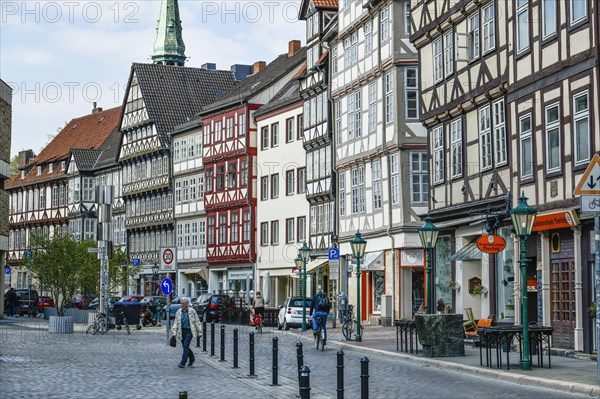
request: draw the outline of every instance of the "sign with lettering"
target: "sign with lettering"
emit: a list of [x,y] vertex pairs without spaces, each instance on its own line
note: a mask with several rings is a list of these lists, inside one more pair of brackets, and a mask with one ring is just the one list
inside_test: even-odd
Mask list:
[[491,254],[495,254],[500,252],[505,249],[506,245],[506,241],[502,237],[497,235],[490,234],[488,235],[484,235],[479,238],[476,243],[478,248],[485,253]]
[[575,226],[580,222],[575,211],[573,210],[569,210],[567,211],[563,211],[539,215],[536,217],[533,228],[533,231],[540,231],[558,229],[565,228],[569,228]]

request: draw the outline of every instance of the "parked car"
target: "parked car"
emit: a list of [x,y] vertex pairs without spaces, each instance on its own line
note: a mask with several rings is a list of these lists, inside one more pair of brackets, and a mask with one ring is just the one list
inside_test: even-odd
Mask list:
[[[180,297],[176,297],[170,302],[169,309],[169,314],[172,320],[175,316],[176,312],[181,308],[181,299]],[[166,304],[162,309],[161,314],[161,319],[166,320],[167,308]],[[196,298],[188,298],[190,299],[190,303],[193,304],[196,300]]]
[[15,289],[18,301],[17,306],[17,311],[20,316],[27,313],[30,307],[37,306],[37,301],[39,296],[37,290],[29,289]]
[[203,321],[212,322],[212,321],[219,322],[226,313],[230,313],[226,317],[230,320],[236,318],[236,315],[239,310],[233,299],[229,295],[223,294],[214,294],[209,297],[208,303],[200,316]]
[[140,301],[141,305],[141,314],[145,313],[148,308],[154,312],[156,312],[156,308],[162,309],[166,304],[166,297],[162,296],[146,296]]
[[140,302],[144,297],[145,296],[137,295],[126,295],[128,296],[124,296],[117,301],[119,302]]
[[55,305],[53,299],[47,296],[38,296],[37,302],[37,306],[42,313],[44,309],[48,307],[54,307]]
[[[112,296],[108,298],[108,303],[109,313],[113,308],[115,303],[119,301],[120,297]],[[99,298],[95,298],[88,306],[88,310],[97,310],[99,307]]]
[[[303,297],[290,297],[285,300],[278,313],[277,326],[279,330],[283,329],[287,330],[291,327],[297,328],[302,326],[303,314]],[[312,324],[312,318],[310,314],[311,299],[307,298],[306,301],[306,321],[310,328]]]
[[204,321],[203,317],[204,317],[205,310],[209,304],[212,294],[208,293],[204,293],[199,296],[192,306],[196,311],[202,321]]

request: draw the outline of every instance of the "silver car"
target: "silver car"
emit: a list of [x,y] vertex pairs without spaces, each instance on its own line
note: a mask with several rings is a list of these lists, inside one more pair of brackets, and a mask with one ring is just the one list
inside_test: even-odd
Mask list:
[[[291,297],[286,299],[284,303],[280,308],[277,321],[277,326],[279,330],[284,329],[288,331],[290,327],[297,328],[302,326],[303,314],[303,297]],[[311,299],[307,298],[306,301],[306,321],[308,328],[312,328],[312,318],[310,314]]]

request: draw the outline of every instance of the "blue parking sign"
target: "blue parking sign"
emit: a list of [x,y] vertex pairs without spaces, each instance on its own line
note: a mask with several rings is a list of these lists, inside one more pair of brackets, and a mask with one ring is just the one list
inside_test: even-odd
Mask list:
[[133,266],[137,266],[136,267],[141,265],[141,262],[139,258],[134,258],[133,261]]
[[339,260],[340,256],[340,253],[339,248],[329,248],[328,251],[328,259],[331,260]]

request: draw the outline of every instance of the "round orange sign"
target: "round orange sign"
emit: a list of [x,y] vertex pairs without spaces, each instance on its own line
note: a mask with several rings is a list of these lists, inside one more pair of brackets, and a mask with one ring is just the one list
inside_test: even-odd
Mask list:
[[503,250],[506,246],[506,241],[501,237],[497,235],[490,234],[486,235],[480,237],[476,242],[477,246],[481,251],[485,253],[494,254],[499,252]]

